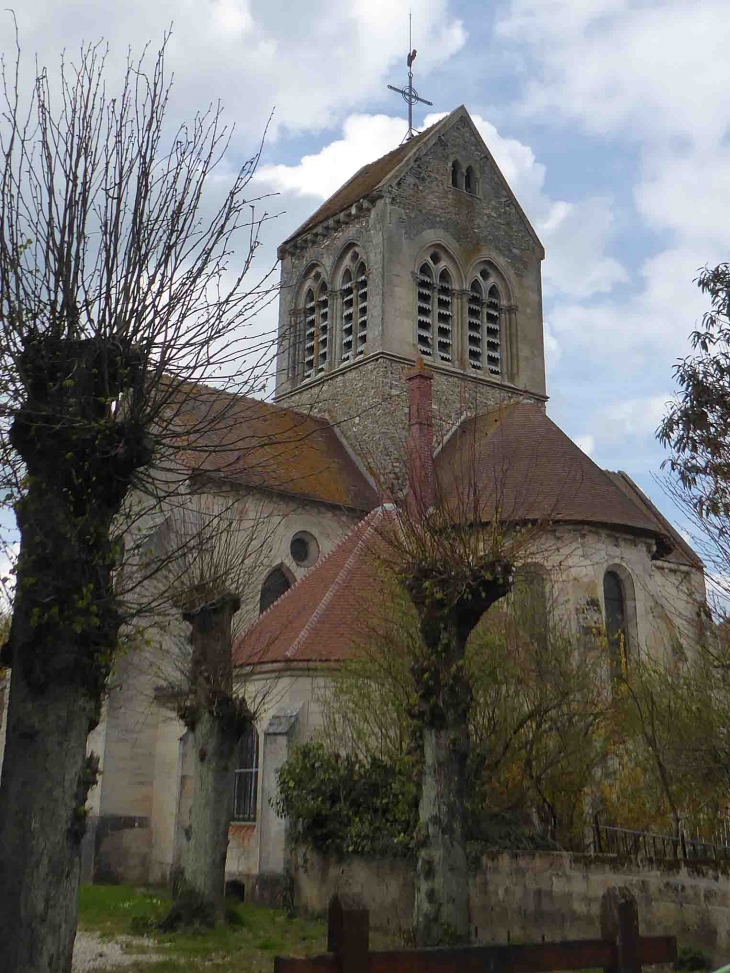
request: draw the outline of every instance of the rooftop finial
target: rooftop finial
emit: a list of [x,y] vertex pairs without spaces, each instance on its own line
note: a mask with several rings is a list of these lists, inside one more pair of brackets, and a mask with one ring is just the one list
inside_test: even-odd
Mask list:
[[413,85],[413,75],[412,66],[418,52],[412,46],[412,14],[409,10],[409,53],[407,57],[408,75],[408,85],[402,89],[391,85],[386,85],[389,89],[401,94],[408,105],[408,130],[403,142],[406,142],[415,136],[417,133],[413,126],[413,106],[417,103],[423,103],[432,107],[433,103],[419,96]]

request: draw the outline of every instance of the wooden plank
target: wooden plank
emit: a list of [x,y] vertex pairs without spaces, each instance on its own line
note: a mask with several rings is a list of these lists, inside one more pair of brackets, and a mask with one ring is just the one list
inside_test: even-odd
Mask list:
[[641,937],[641,961],[642,965],[652,965],[650,964],[673,962],[677,957],[677,941],[675,936],[654,936],[652,937]]
[[540,973],[546,973],[616,965],[616,950],[612,943],[600,939],[524,945],[503,945],[411,950],[376,951],[370,953],[369,973]]

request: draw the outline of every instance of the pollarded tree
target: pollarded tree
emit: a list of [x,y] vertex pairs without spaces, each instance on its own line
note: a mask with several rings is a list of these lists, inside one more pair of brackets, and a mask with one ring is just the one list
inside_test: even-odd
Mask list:
[[[0,799],[0,929],[5,971],[69,971],[76,924],[79,859],[87,792],[96,775],[96,761],[86,756],[86,737],[97,720],[123,617],[112,580],[120,554],[120,515],[133,488],[145,486],[145,468],[160,470],[184,427],[187,449],[194,449],[205,420],[180,411],[189,383],[222,376],[247,346],[247,321],[266,298],[265,288],[243,285],[258,243],[258,227],[246,191],[257,159],[246,162],[218,201],[206,189],[228,146],[229,134],[216,107],[171,132],[164,124],[170,89],[164,75],[164,46],[151,65],[130,59],[116,98],[106,93],[104,53],[94,46],[83,48],[76,66],[62,60],[55,82],[42,70],[30,92],[19,92],[19,71],[5,79],[5,104],[0,131],[0,379],[3,459],[16,473],[15,511],[21,537],[12,627],[4,658],[12,673]],[[152,494],[165,490],[165,476],[158,476]],[[239,235],[244,247],[233,256]]]

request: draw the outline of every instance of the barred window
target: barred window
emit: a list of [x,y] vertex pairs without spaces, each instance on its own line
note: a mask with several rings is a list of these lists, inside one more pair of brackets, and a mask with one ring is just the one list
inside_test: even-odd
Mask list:
[[234,774],[233,821],[255,822],[257,814],[257,802],[259,763],[258,744],[258,734],[254,724],[250,724],[239,740],[236,767]]
[[451,276],[447,268],[442,268],[436,280],[432,264],[438,265],[442,258],[435,250],[430,256],[430,261],[422,264],[416,276],[416,300],[417,306],[416,335],[418,351],[423,356],[436,357],[441,361],[452,362],[453,289]]

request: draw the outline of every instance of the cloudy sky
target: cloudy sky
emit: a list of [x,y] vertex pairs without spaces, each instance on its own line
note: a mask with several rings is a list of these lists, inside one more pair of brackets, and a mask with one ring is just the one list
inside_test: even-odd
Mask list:
[[[268,225],[261,265],[273,259],[274,248],[327,196],[363,164],[396,147],[404,133],[404,103],[385,86],[405,83],[409,4],[413,12],[417,88],[434,103],[431,119],[465,103],[546,247],[544,278],[550,415],[604,467],[626,469],[666,509],[669,504],[651,478],[664,457],[653,436],[673,387],[672,364],[688,351],[687,337],[705,306],[693,280],[701,266],[730,259],[730,21],[726,0],[469,0],[298,0],[76,0],[25,0],[16,10],[23,56],[54,64],[63,47],[72,57],[83,40],[107,40],[112,73],[122,66],[127,45],[138,51],[146,40],[155,48],[172,22],[167,64],[176,77],[170,118],[182,119],[220,98],[235,129],[231,159],[233,165],[252,153],[273,110],[258,186],[262,192],[278,191],[265,205],[281,215]],[[0,16],[3,52],[13,53],[13,22],[6,12]],[[430,119],[418,112],[419,126]]]

